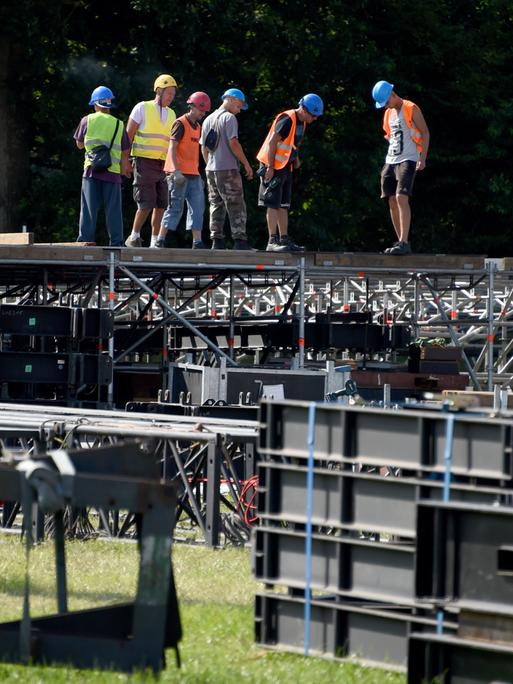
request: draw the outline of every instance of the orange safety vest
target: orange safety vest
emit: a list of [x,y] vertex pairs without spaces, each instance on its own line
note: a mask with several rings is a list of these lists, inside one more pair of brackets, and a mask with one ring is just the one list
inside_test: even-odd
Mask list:
[[[177,146],[176,153],[179,170],[184,174],[195,175],[199,175],[199,143],[201,131],[201,126],[198,122],[197,128],[193,128],[188,119],[186,114],[176,119],[184,125],[184,132],[182,137]],[[176,170],[172,161],[171,148],[172,140],[170,141],[164,168],[164,172],[172,172]]]
[[[402,108],[404,113],[406,124],[412,130],[413,138],[418,150],[419,154],[422,152],[422,146],[423,140],[421,131],[417,128],[415,126],[413,122],[413,109],[416,105],[414,103],[408,100],[403,100]],[[383,127],[386,133],[384,137],[388,139],[391,133],[390,120],[391,108],[387,108],[384,114]]]
[[[297,115],[296,110],[292,109],[281,113],[276,117],[262,146],[257,155],[257,159],[264,165],[269,166],[269,142],[276,128],[277,123],[280,117],[284,114],[288,115],[292,121],[292,125],[289,134],[285,140],[278,141],[275,156],[273,162],[274,169],[279,170],[286,166],[295,147],[294,142],[297,123]],[[306,122],[303,122],[304,130],[306,130]]]

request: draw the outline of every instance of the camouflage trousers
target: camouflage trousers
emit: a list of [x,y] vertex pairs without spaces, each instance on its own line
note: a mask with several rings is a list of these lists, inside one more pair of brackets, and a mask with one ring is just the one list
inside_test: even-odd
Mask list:
[[210,207],[210,235],[212,239],[223,239],[226,214],[228,215],[233,239],[242,240],[247,239],[246,230],[247,211],[243,193],[242,178],[238,169],[218,171],[207,171],[208,198]]

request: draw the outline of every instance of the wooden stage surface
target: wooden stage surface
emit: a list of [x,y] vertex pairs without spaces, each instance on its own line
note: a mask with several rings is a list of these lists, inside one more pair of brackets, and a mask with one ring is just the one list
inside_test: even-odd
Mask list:
[[[165,270],[183,266],[185,270],[197,268],[201,270],[211,267],[263,269],[270,267],[298,267],[304,255],[306,270],[322,271],[329,275],[330,270],[346,269],[350,270],[409,271],[424,272],[481,271],[486,268],[487,259],[484,255],[416,254],[401,256],[391,256],[380,253],[318,252],[290,253],[278,253],[259,251],[169,249],[139,248],[134,249],[123,247],[117,248],[54,243],[56,244],[0,245],[0,267],[27,265],[51,266],[61,264],[92,266],[97,265],[105,266],[109,261],[111,251],[115,254],[116,262],[129,268],[133,266],[145,266]],[[495,260],[499,270],[513,271],[513,258],[507,257]]]

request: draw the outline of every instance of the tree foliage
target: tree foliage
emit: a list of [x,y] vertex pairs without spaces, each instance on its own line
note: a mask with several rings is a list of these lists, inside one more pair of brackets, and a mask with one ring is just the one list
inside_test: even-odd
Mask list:
[[[173,106],[180,115],[184,110],[187,93],[205,89],[215,101],[227,86],[239,86],[249,97],[251,108],[240,116],[240,139],[249,157],[253,159],[275,114],[292,106],[307,92],[318,92],[326,103],[326,115],[309,128],[302,149],[302,168],[294,191],[291,227],[294,237],[312,249],[379,251],[390,242],[392,232],[387,208],[379,198],[379,172],[386,150],[379,113],[375,109],[369,93],[375,80],[390,79],[399,94],[416,102],[422,109],[433,137],[427,167],[417,178],[413,201],[413,240],[416,251],[478,252],[493,255],[508,254],[513,193],[513,95],[508,88],[513,54],[512,40],[513,6],[504,0],[433,0],[429,3],[414,3],[404,0],[327,0],[323,3],[249,0],[195,0],[186,4],[158,0],[65,1],[49,0],[44,4],[9,0],[2,8],[2,33],[18,49],[14,57],[18,70],[10,71],[7,88],[18,104],[18,131],[3,131],[6,136],[24,135],[30,172],[24,182],[18,181],[17,221],[35,228],[36,239],[73,239],[77,232],[82,155],[75,149],[71,136],[81,116],[87,113],[88,95],[101,82],[115,90],[119,106],[116,114],[125,120],[136,101],[151,98],[153,78],[160,72],[172,73],[181,86]],[[257,244],[265,244],[264,214],[256,206],[257,184],[246,184],[249,234]],[[125,185],[125,232],[130,226],[134,210],[129,184]]]

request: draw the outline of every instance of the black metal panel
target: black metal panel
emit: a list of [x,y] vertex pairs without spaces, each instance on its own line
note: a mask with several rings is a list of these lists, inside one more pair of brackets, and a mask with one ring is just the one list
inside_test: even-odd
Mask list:
[[450,635],[420,634],[414,633],[409,637],[408,654],[408,684],[417,684],[423,682],[439,681],[445,684],[507,684],[513,681],[513,646],[504,644],[496,644],[484,641],[466,640]]
[[75,384],[75,368],[72,357],[68,354],[53,354],[22,352],[0,352],[0,381],[7,382],[36,383],[61,383],[66,385]]
[[59,336],[68,337],[73,334],[74,320],[77,314],[77,310],[72,308],[48,306],[18,305],[0,305],[0,334],[51,336]]
[[[327,655],[333,657],[350,657],[380,666],[387,665],[405,668],[407,660],[407,637],[410,630],[421,631],[435,629],[435,619],[415,614],[409,609],[403,609],[373,602],[357,601],[338,601],[328,598],[314,598],[311,603],[310,653],[314,655]],[[255,630],[257,643],[297,652],[303,652],[305,631],[304,610],[304,598],[279,594],[258,594],[256,595]]]
[[418,555],[416,589],[418,597],[439,601],[445,605],[451,604],[504,615],[513,615],[513,508],[499,507],[473,506],[457,503],[420,502],[418,506]]

